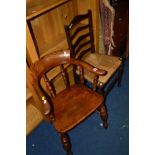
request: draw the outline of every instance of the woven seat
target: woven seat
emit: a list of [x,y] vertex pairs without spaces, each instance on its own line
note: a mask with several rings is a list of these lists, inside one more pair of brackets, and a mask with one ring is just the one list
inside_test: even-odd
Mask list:
[[[107,83],[108,81],[117,70],[120,66],[122,62],[121,61],[118,57],[110,56],[101,54],[93,53],[92,54],[88,54],[87,56],[82,58],[82,60],[87,61],[85,62],[89,63],[97,68],[102,69],[108,71],[106,75],[104,76],[100,76],[99,79],[99,83],[102,83],[103,85]],[[88,81],[93,82],[94,75],[89,72],[86,69],[84,74],[85,76],[85,77]]]

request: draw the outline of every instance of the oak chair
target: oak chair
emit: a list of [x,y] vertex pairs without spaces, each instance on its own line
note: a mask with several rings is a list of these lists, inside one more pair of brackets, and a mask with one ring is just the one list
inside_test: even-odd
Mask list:
[[[118,86],[120,86],[123,72],[123,64],[121,60],[121,58],[113,56],[106,55],[104,54],[99,54],[102,52],[95,52],[94,41],[93,31],[92,18],[92,14],[91,10],[88,10],[88,13],[75,16],[72,20],[69,25],[65,25],[65,30],[68,43],[70,51],[71,51],[71,57],[74,58],[81,60],[81,59],[86,62],[96,67],[107,71],[107,74],[104,76],[100,76],[98,82],[97,86],[99,87],[101,92],[106,96],[110,91],[115,84],[117,82],[118,82]],[[88,81],[92,83],[94,75],[86,70],[84,70],[85,74],[84,78]],[[78,82],[78,78],[77,74],[79,74],[76,68],[76,66],[75,65],[73,69],[74,71],[74,77]],[[106,92],[104,89],[112,77],[115,77],[113,81],[110,85],[109,84]]]
[[[106,108],[104,104],[104,97],[98,93],[96,93],[96,89],[98,81],[99,76],[104,76],[108,73],[104,70],[98,69],[91,65],[85,62],[71,58],[70,57],[70,50],[64,51],[58,51],[50,54],[43,57],[35,63],[30,67],[31,71],[31,75],[33,79],[33,83],[32,84],[42,104],[44,109],[44,113],[49,119],[58,133],[60,134],[62,144],[68,155],[72,155],[71,147],[71,143],[68,136],[67,132],[69,131],[83,121],[93,113],[97,110],[103,122],[103,126],[107,129],[107,115]],[[66,86],[65,89],[58,93],[55,91],[54,84],[50,81],[46,75],[50,70],[58,66],[60,66],[62,77]],[[70,85],[69,77],[67,71],[64,67],[64,64],[76,65],[78,69],[80,77],[80,83],[75,83],[72,85]],[[84,68],[90,72],[95,75],[93,82],[93,90],[88,88],[84,84]],[[44,84],[40,81],[43,79],[44,80]]]

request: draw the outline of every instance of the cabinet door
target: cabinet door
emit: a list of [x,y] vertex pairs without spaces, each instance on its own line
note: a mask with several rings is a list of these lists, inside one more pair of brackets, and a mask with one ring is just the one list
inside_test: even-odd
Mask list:
[[74,14],[73,4],[72,1],[70,1],[66,3],[55,8],[32,20],[31,19],[31,24],[34,35],[34,39],[35,38],[38,50],[39,56],[41,56],[41,57],[46,54],[52,52],[56,50],[68,48],[67,42],[65,37],[64,24],[69,23],[69,21],[73,18]]

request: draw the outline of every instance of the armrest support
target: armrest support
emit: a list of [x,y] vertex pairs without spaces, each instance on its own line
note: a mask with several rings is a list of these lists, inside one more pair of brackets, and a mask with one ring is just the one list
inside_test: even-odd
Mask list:
[[96,91],[98,80],[100,75],[101,76],[105,76],[107,73],[107,71],[97,68],[83,61],[75,59],[71,59],[70,63],[74,65],[80,66],[79,67],[80,75],[79,73],[80,77],[80,80],[82,84],[84,81],[84,74],[83,70],[84,68],[88,70],[90,72],[94,74],[95,74],[93,81],[93,91]]

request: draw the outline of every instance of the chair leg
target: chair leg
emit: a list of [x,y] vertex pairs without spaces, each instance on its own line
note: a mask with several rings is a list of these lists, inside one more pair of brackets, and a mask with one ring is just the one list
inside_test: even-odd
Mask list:
[[119,70],[118,75],[118,85],[116,86],[120,87],[121,85],[122,78],[124,70],[124,60],[122,60],[122,63]]
[[108,119],[107,110],[106,106],[102,104],[101,106],[100,104],[100,108],[99,106],[98,111],[100,115],[101,120],[103,121],[103,125],[106,130],[108,128],[108,124],[107,119]]
[[61,140],[63,147],[67,153],[67,155],[73,155],[72,151],[71,150],[71,143],[69,137],[67,133],[60,133],[61,139]]

